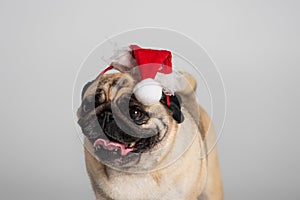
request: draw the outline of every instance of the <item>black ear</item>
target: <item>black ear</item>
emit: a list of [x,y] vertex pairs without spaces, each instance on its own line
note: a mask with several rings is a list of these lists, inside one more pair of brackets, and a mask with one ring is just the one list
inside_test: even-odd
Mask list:
[[184,117],[181,111],[181,100],[180,96],[175,94],[171,96],[170,97],[170,106],[167,105],[166,100],[166,96],[167,95],[163,94],[161,99],[160,102],[166,106],[170,109],[171,109],[173,113],[172,117],[178,122],[176,123],[182,123],[184,121]]
[[81,97],[82,100],[83,98],[83,97],[86,91],[89,87],[94,81],[93,81],[86,83],[82,90]]

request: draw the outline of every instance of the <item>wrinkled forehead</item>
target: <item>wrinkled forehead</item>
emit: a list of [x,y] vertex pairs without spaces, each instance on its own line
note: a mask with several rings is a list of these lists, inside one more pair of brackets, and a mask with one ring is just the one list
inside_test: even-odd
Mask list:
[[98,77],[89,85],[87,89],[83,95],[83,99],[87,98],[86,97],[94,95],[96,92],[100,90],[106,93],[111,93],[115,91],[118,91],[123,89],[132,90],[136,83],[136,81],[129,75],[125,73],[115,73],[111,74],[105,74]]

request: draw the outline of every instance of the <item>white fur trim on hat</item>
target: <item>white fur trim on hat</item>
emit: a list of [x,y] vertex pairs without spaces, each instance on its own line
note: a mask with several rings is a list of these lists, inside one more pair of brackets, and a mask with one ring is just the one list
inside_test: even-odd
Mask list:
[[122,72],[124,72],[128,71],[132,68],[136,66],[136,62],[134,58],[132,57],[131,50],[128,46],[127,48],[119,49],[121,50],[116,50],[114,54],[110,59],[111,59],[111,65],[115,68]]

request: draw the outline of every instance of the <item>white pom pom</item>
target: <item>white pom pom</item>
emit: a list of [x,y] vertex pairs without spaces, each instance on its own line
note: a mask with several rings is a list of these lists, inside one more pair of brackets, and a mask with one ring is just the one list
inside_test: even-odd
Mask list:
[[159,83],[150,78],[147,78],[138,83],[134,88],[133,91],[137,100],[141,102],[143,104],[149,106],[159,102],[162,96],[162,88]]

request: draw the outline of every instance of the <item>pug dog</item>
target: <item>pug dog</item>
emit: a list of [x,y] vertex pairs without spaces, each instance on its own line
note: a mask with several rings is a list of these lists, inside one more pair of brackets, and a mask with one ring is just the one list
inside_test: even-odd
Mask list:
[[208,115],[197,103],[195,99],[196,81],[189,73],[181,73],[188,83],[187,87],[181,91],[177,91],[175,95],[171,96],[169,107],[166,102],[166,97],[163,93],[160,102],[150,106],[143,105],[136,99],[132,91],[136,82],[131,76],[125,73],[114,73],[100,76],[85,85],[82,92],[82,103],[78,110],[78,122],[84,135],[85,157],[87,172],[97,200],[103,199],[108,200],[186,200],[219,200],[223,199],[222,183],[216,148],[209,152],[205,152],[206,147],[212,146],[216,140],[214,130]]

